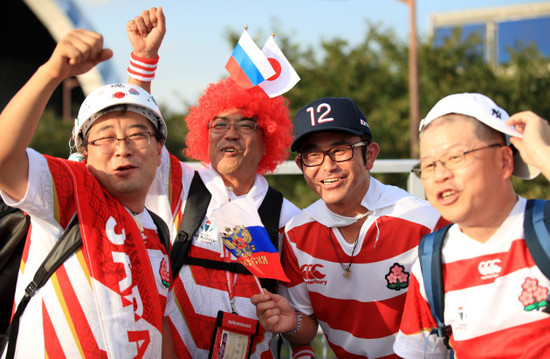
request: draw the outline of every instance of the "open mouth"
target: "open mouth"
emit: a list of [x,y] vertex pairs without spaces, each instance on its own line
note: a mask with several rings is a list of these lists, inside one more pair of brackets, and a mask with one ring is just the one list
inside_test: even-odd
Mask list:
[[116,172],[122,172],[127,171],[133,169],[137,168],[135,167],[137,166],[130,165],[126,165],[124,166],[120,166],[115,169]]
[[328,179],[325,179],[321,181],[324,184],[332,184],[337,182],[341,180],[341,178],[332,178]]
[[448,190],[443,192],[442,192],[440,196],[441,196],[442,199],[445,199],[455,194],[456,192],[453,190]]

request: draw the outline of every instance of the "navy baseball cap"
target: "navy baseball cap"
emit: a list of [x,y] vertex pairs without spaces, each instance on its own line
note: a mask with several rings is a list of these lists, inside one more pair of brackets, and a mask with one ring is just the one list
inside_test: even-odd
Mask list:
[[333,131],[349,133],[360,136],[367,136],[369,143],[372,139],[371,131],[365,116],[357,106],[354,101],[349,98],[343,97],[329,97],[316,100],[310,103],[298,111],[294,119],[294,133],[295,137],[290,150],[296,152],[299,148],[301,144],[309,134],[322,131]]

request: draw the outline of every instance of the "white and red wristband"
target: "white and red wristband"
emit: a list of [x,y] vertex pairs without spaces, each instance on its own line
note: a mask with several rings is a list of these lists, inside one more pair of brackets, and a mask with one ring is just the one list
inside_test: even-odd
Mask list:
[[145,82],[149,82],[153,80],[155,76],[155,73],[159,59],[159,55],[155,59],[147,58],[143,58],[136,56],[132,51],[131,56],[130,63],[127,69],[127,72],[129,76],[139,81]]
[[292,353],[292,359],[310,359],[315,358],[315,353],[314,349],[310,346],[302,346],[294,349]]

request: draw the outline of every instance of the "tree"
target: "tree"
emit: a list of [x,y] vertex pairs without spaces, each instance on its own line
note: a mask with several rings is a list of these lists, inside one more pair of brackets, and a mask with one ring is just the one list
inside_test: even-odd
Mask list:
[[[409,133],[408,58],[408,44],[397,37],[393,30],[385,28],[379,24],[367,22],[363,41],[352,45],[345,39],[337,38],[321,41],[319,45],[305,47],[292,42],[282,31],[277,32],[277,42],[302,79],[285,97],[289,100],[291,115],[311,101],[321,97],[342,96],[353,98],[364,112],[372,129],[374,140],[381,145],[380,159],[392,159],[409,158]],[[550,93],[550,61],[532,44],[519,44],[509,49],[510,61],[498,66],[491,65],[484,59],[482,39],[475,33],[465,37],[459,28],[452,35],[436,45],[434,39],[419,39],[418,44],[419,57],[420,107],[421,118],[441,98],[451,93],[464,92],[479,92],[488,95],[511,114],[520,111],[530,109],[545,118],[550,118],[550,103],[547,99]],[[68,140],[72,125],[65,125],[50,112],[46,112],[31,145],[43,153],[64,157],[68,156]],[[317,195],[309,189],[302,176],[284,175],[268,176],[268,182],[283,192],[286,197],[302,208],[317,200]],[[173,114],[163,110],[169,132],[166,145],[172,154],[185,161],[182,152],[185,146],[186,127],[184,121],[185,114]],[[528,182],[513,180],[519,194],[529,197],[550,198],[550,188],[543,177]],[[380,181],[405,188],[407,174],[374,174]],[[228,31],[227,39],[233,45],[238,41],[241,31]],[[289,152],[289,160],[296,156]]]

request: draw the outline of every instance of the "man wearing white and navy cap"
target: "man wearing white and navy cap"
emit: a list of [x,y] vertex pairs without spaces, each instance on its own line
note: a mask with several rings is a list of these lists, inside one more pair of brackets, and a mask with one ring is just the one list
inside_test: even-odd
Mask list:
[[[413,266],[411,283],[399,334],[394,347],[397,354],[406,358],[447,358],[450,346],[458,358],[550,358],[550,308],[548,303],[550,280],[537,264],[537,256],[525,240],[531,224],[526,208],[528,201],[515,193],[510,176],[528,179],[536,177],[541,169],[548,179],[550,172],[550,128],[548,122],[531,112],[522,112],[511,116],[485,95],[473,93],[461,93],[445,97],[436,104],[420,124],[420,164],[413,170],[421,177],[428,200],[445,218],[454,224],[439,231],[433,243],[439,243],[441,264],[434,273],[419,261]],[[443,285],[442,297],[431,306],[426,298],[432,298],[438,283]],[[443,337],[429,334],[432,328],[438,327],[436,318],[442,315],[440,327],[445,328]],[[421,243],[422,249],[429,243],[426,236]],[[433,280],[439,273],[443,273],[441,281]],[[436,308],[443,308],[440,315]],[[539,202],[544,209],[545,202]],[[541,224],[545,216],[541,215]]]
[[337,357],[394,357],[393,343],[398,330],[409,282],[409,274],[415,258],[420,238],[440,226],[440,216],[427,202],[414,197],[401,189],[381,183],[369,175],[380,149],[372,135],[367,119],[354,101],[348,98],[329,97],[316,100],[298,111],[294,121],[295,139],[290,149],[299,152],[295,162],[302,169],[306,182],[321,198],[288,223],[285,228],[286,235],[283,251],[283,266],[291,282],[280,284],[280,295],[262,294],[254,297],[261,323],[268,330],[282,333],[293,344],[308,343],[315,335],[319,323]]

